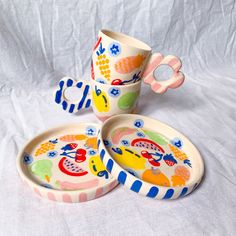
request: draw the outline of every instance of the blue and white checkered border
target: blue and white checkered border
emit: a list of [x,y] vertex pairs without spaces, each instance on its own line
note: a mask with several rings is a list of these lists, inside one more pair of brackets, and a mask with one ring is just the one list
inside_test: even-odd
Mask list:
[[110,155],[107,151],[102,139],[101,138],[101,134],[99,131],[98,140],[98,148],[100,156],[100,157],[107,170],[111,173],[111,175],[117,179],[119,183],[123,184],[131,190],[144,196],[156,199],[176,199],[187,195],[191,193],[198,186],[201,181],[201,180],[192,184],[191,186],[186,187],[173,187],[175,188],[160,186],[156,186],[141,180],[129,173],[121,167],[112,159]]
[[[65,77],[60,80],[60,81],[57,89],[55,93],[55,101],[56,103],[61,105],[63,109],[64,110],[70,113],[75,113],[82,109],[86,109],[90,107],[91,105],[91,101],[89,93],[90,87],[90,85],[85,81],[78,81],[72,78],[68,77]],[[83,94],[82,95],[81,99],[77,102],[69,101],[69,100],[65,98],[64,93],[65,89],[69,88],[70,87],[75,87],[82,91]]]

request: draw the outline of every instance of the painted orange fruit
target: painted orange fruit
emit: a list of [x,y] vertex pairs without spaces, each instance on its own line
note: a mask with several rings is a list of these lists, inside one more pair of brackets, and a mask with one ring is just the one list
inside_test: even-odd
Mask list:
[[129,73],[138,68],[142,65],[145,59],[145,56],[139,54],[136,56],[134,56],[122,58],[117,61],[115,65],[115,68],[117,72],[121,74],[125,74]]
[[190,173],[188,169],[184,166],[177,166],[175,170],[175,175],[180,176],[185,180],[188,181],[190,178]]
[[185,181],[182,177],[177,175],[173,175],[171,178],[172,184],[174,187],[179,186],[184,186],[185,185]]
[[143,180],[156,185],[169,187],[170,186],[170,182],[168,178],[158,169],[147,169],[149,170],[145,170],[142,176],[142,178]]
[[190,171],[184,166],[177,166],[175,169],[175,176],[174,174],[171,178],[172,184],[174,186],[184,186],[187,180],[188,181],[190,178]]

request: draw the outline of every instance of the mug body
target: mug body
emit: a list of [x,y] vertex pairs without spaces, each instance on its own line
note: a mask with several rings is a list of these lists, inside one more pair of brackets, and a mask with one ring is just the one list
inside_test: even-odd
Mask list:
[[151,53],[151,48],[145,43],[127,35],[106,30],[101,30],[98,35],[98,39],[94,47],[92,56],[91,71],[91,78],[96,81],[102,83],[106,84],[119,85],[124,85],[131,84],[137,82],[141,79],[143,73],[147,62]]
[[90,90],[91,88],[90,94],[92,101],[92,107],[94,112],[98,119],[104,121],[110,117],[114,115],[122,114],[127,113],[133,113],[134,110],[137,104],[140,93],[141,85],[141,81],[131,84],[125,86],[119,85],[115,85],[103,84],[91,79],[90,84]]

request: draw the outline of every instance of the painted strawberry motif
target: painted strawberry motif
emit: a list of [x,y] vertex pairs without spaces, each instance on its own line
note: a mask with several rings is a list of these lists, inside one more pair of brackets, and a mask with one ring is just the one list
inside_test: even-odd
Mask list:
[[78,145],[79,144],[74,143],[70,143],[61,148],[61,150],[67,151],[75,149]]
[[177,162],[174,158],[172,154],[166,154],[163,158],[163,159],[168,166],[172,166],[176,164],[177,164]]

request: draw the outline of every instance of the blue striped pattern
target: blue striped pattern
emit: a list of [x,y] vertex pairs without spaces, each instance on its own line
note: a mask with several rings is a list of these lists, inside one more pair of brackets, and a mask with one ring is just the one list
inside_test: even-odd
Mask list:
[[67,87],[71,87],[73,84],[73,80],[72,79],[68,79],[67,82]]
[[[175,194],[175,190],[171,188],[166,189],[168,190],[163,190],[162,187],[152,186],[147,190],[146,189],[145,181],[134,179],[136,180],[133,180],[133,176],[125,171],[121,170],[117,175],[116,170],[116,162],[112,159],[111,159],[109,155],[105,150],[101,144],[103,143],[103,142],[99,137],[98,142],[98,146],[100,153],[100,157],[106,167],[106,168],[111,174],[115,174],[115,175],[117,179],[120,184],[127,185],[126,181],[130,187],[130,191],[131,190],[137,193],[146,194],[147,197],[151,198],[166,199],[170,199],[174,198],[183,197],[188,194],[197,187],[197,183],[195,184],[191,191],[189,187],[184,187],[179,191]],[[105,160],[104,161],[105,154],[106,156]],[[131,176],[132,178],[132,183],[131,180]],[[163,191],[165,191],[164,193],[163,195]],[[131,186],[130,184],[131,181]]]
[[101,142],[99,138],[97,145],[98,145],[98,149],[99,147]]
[[103,161],[105,153],[105,150],[103,148],[100,153],[100,159]]
[[124,185],[127,177],[127,174],[123,171],[121,171],[118,176],[118,179],[119,183],[120,183]]
[[113,166],[114,163],[113,160],[109,159],[106,166],[106,169],[111,173]]
[[89,108],[91,104],[91,99],[88,99],[86,102],[85,108]]
[[142,186],[142,182],[138,180],[135,180],[132,185],[131,188],[131,190],[138,193],[140,190]]
[[186,188],[185,186],[182,190],[182,191],[179,197],[181,197],[185,196],[188,190],[187,186]]
[[84,103],[87,98],[87,97],[89,90],[90,86],[88,85],[86,85],[84,91],[83,90],[83,95],[78,105],[78,110],[79,110],[83,107]]
[[66,110],[68,105],[66,101],[64,100],[62,103],[63,110]]
[[164,197],[162,198],[165,199],[169,199],[173,196],[174,192],[174,190],[172,189],[168,189]]
[[155,198],[157,195],[159,191],[160,190],[156,187],[155,186],[151,187],[147,195],[146,196],[151,198]]
[[75,85],[79,88],[81,88],[83,84],[83,82],[79,82]]
[[62,91],[64,85],[64,81],[62,79],[59,83],[59,90],[56,91],[55,100],[56,103],[59,104],[61,103]]
[[69,113],[73,113],[75,106],[74,104],[71,104],[69,109]]
[[[59,85],[55,95],[55,101],[57,104],[61,104],[63,109],[64,110],[70,113],[75,113],[79,110],[80,110],[84,108],[89,108],[91,105],[91,100],[89,97],[89,93],[90,87],[87,83],[84,88],[83,85],[87,82],[79,81],[78,82],[71,78],[67,77],[64,77],[59,83]],[[82,97],[78,103],[75,103],[71,101],[65,100],[63,94],[65,89],[73,86],[74,86],[78,88],[78,91],[82,89],[83,92]]]

